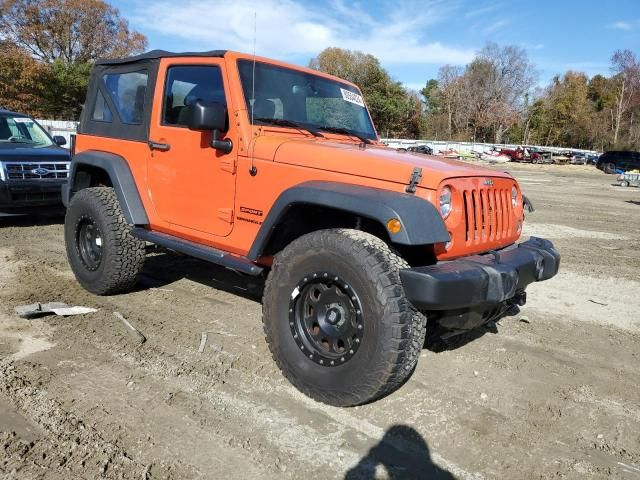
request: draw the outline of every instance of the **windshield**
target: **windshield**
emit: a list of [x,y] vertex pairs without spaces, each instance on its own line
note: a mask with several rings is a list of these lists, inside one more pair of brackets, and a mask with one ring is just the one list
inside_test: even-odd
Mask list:
[[253,123],[259,125],[268,124],[293,127],[295,123],[300,126],[318,130],[325,129],[330,132],[356,136],[366,139],[378,139],[361,95],[357,88],[347,84],[297,70],[256,62],[255,67],[255,94],[253,83],[253,62],[249,60],[239,60],[238,65],[246,103],[251,117],[251,108],[253,107]]
[[3,114],[5,115],[0,115],[0,145],[21,144],[36,147],[42,147],[51,146],[53,143],[50,138],[40,126],[32,119],[28,117],[23,117]]

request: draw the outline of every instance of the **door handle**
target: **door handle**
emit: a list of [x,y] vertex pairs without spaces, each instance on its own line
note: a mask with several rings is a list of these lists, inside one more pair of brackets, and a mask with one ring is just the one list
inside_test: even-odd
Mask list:
[[149,140],[148,145],[151,150],[157,150],[165,152],[170,150],[170,145],[166,143],[161,143]]

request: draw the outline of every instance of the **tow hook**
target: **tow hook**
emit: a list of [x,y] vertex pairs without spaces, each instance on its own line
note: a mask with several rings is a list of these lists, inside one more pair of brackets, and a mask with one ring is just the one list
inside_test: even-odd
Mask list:
[[523,292],[516,293],[516,295],[510,299],[510,302],[519,306],[523,306],[526,304],[527,296],[526,291],[521,291]]

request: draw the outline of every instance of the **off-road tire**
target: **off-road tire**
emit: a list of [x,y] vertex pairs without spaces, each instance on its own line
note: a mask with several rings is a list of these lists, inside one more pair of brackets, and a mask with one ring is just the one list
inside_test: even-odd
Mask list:
[[[82,189],[73,196],[67,210],[65,221],[65,240],[68,259],[71,267],[79,283],[87,290],[98,295],[111,295],[131,291],[135,285],[137,277],[143,266],[145,257],[145,242],[136,238],[131,235],[132,226],[127,223],[122,212],[117,196],[113,188],[103,187]],[[89,268],[81,255],[78,238],[80,225],[91,221],[100,232],[101,256],[99,263],[95,268]]]
[[[265,335],[274,360],[286,378],[299,390],[315,400],[335,406],[352,406],[370,402],[397,389],[413,372],[425,340],[426,328],[426,317],[415,309],[406,298],[398,272],[409,265],[383,241],[369,233],[346,229],[331,229],[313,232],[298,238],[275,256],[272,268],[266,282],[263,299],[263,323]],[[330,272],[347,282],[356,294],[362,307],[363,338],[359,348],[349,360],[333,367],[320,365],[312,361],[296,342],[290,326],[290,303],[300,281],[315,272]]]

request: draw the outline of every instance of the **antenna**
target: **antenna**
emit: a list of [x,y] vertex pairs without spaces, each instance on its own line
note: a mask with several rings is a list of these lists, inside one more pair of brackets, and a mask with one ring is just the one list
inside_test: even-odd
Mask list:
[[[252,80],[251,110],[251,125],[252,131],[254,126],[255,86],[255,78],[256,56],[256,47],[257,15],[255,10],[254,12],[254,32],[253,55]],[[254,165],[255,141],[251,150],[250,164],[250,168],[249,172],[251,176],[255,176],[257,173],[257,169]]]

